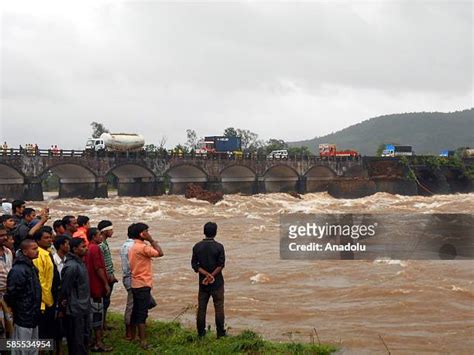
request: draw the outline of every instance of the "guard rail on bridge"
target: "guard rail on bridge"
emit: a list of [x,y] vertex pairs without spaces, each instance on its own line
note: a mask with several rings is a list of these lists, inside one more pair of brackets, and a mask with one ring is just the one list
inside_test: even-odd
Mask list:
[[137,151],[125,152],[89,151],[85,150],[41,149],[28,148],[20,149],[16,148],[0,149],[0,156],[9,157],[25,156],[32,157],[85,157],[89,158],[93,157],[102,158],[142,158],[161,159],[165,160],[172,159],[180,159],[225,160],[255,160],[259,161],[274,160],[307,161],[311,162],[330,161],[359,161],[362,157],[322,157],[315,155],[289,155],[288,158],[279,158],[275,157],[271,158],[264,154],[244,153],[241,155],[227,155],[223,154],[205,155],[193,153],[164,153],[153,151]]

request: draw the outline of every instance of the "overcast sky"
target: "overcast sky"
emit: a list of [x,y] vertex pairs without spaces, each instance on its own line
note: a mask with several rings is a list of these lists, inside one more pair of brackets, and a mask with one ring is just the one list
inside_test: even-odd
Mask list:
[[165,135],[169,146],[186,142],[185,129],[195,129],[199,136],[220,134],[227,126],[250,129],[265,139],[303,140],[330,133],[374,116],[391,113],[422,111],[454,111],[473,107],[473,2],[438,1],[320,2],[295,3],[250,1],[227,3],[206,2],[168,3],[148,1],[28,1],[2,1],[1,36],[1,98],[0,139],[13,146],[34,142],[46,148],[55,143],[64,148],[82,148],[91,133],[90,121],[103,122],[112,132],[134,132],[144,134],[147,143],[156,143]]

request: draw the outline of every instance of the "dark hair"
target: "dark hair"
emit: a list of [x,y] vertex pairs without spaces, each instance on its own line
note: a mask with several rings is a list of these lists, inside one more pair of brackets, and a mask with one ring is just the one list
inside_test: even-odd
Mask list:
[[43,226],[41,229],[44,231],[42,232],[46,232],[52,234],[53,234],[53,228],[50,226]]
[[62,221],[63,220],[55,220],[53,223],[53,228],[55,232],[59,227],[63,226]]
[[213,222],[207,222],[204,226],[204,233],[207,238],[213,238],[216,236],[217,232],[217,224]]
[[59,250],[61,245],[63,245],[66,241],[70,241],[70,238],[67,236],[62,235],[62,236],[57,237],[53,244],[56,250]]
[[89,217],[80,215],[77,218],[77,222],[80,227],[83,226],[85,226],[89,221]]
[[3,214],[5,215],[0,216],[0,223],[2,223],[9,219],[13,218],[13,216],[8,214]]
[[128,238],[132,238],[133,230],[133,229],[135,225],[133,222],[131,225],[130,224],[127,230],[127,234]]
[[139,223],[134,224],[131,226],[131,230],[129,231],[131,239],[138,239],[140,238],[140,234],[149,228],[147,224],[143,223],[139,222]]
[[7,229],[4,225],[0,223],[0,230],[7,230]]
[[33,243],[37,244],[35,240],[27,238],[28,239],[25,239],[20,243],[19,250],[20,248],[23,252],[25,250]]
[[101,230],[107,227],[112,226],[112,222],[108,220],[103,220],[101,221],[100,221],[97,227],[100,231]]
[[95,228],[90,228],[87,233],[87,237],[90,242],[96,234],[99,233],[99,229]]
[[74,238],[70,239],[70,250],[73,254],[74,252],[74,248],[76,248],[80,246],[80,245],[84,243],[84,240],[81,238],[75,237],[77,238]]
[[25,204],[25,201],[21,200],[14,200],[12,203],[12,209],[13,213],[16,213],[16,209],[20,207]]
[[29,216],[36,211],[32,208],[25,208],[23,213],[23,217],[25,217]]
[[50,232],[50,227],[48,228],[43,227],[41,228],[33,234],[33,238],[36,241],[42,240],[41,239],[44,233],[52,234],[51,230]]
[[75,217],[71,215],[66,215],[68,216],[64,216],[61,221],[63,227],[66,228],[66,226],[70,224],[70,220]]

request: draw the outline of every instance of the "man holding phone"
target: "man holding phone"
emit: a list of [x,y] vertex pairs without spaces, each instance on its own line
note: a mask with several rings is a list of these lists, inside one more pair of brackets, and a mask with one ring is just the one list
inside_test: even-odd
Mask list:
[[131,275],[131,286],[133,297],[133,305],[131,317],[131,339],[135,339],[135,331],[137,326],[141,347],[147,350],[148,346],[146,341],[145,326],[151,301],[151,290],[153,286],[152,258],[161,257],[164,255],[162,250],[158,243],[150,236],[148,229],[148,225],[141,223],[136,223],[129,227],[130,238],[135,240],[128,252]]

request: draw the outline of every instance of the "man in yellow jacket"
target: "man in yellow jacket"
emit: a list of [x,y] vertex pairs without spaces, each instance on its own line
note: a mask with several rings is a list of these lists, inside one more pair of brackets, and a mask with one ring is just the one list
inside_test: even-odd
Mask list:
[[55,331],[57,327],[55,322],[56,302],[59,280],[59,275],[51,254],[50,250],[52,243],[52,231],[50,227],[43,227],[33,235],[38,245],[39,254],[37,259],[34,259],[33,263],[38,270],[42,294],[41,313],[39,324],[39,339],[55,339]]

